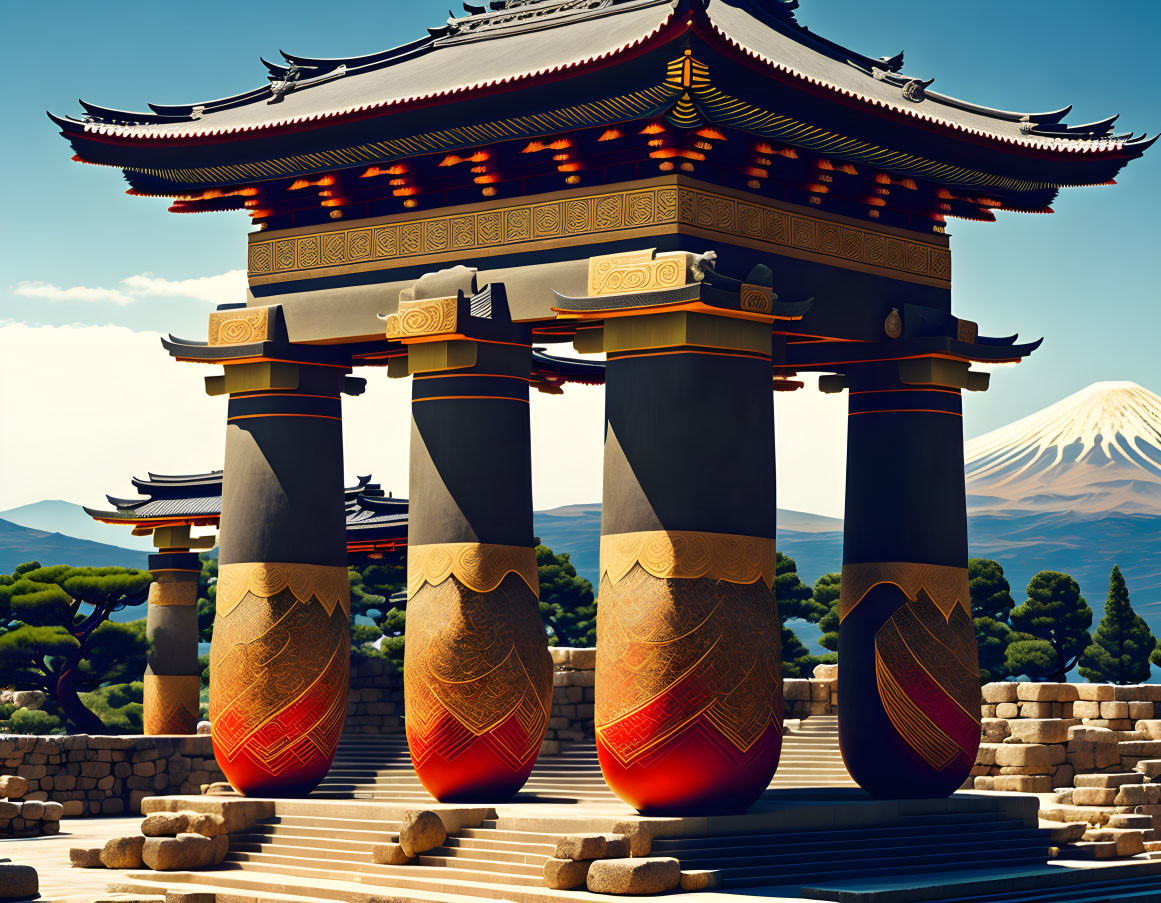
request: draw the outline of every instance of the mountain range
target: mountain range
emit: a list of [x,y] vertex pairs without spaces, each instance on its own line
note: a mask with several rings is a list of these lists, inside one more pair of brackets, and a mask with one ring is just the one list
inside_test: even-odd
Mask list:
[[[1099,620],[1113,563],[1121,566],[1135,607],[1161,637],[1161,397],[1131,382],[1098,382],[1039,412],[965,443],[970,555],[997,559],[1004,568],[1018,604],[1031,577],[1040,570],[1060,570],[1074,576]],[[145,549],[120,548],[133,541],[126,530],[93,523],[78,506],[62,501],[47,501],[0,513],[0,574],[33,557],[49,563],[145,565]],[[842,565],[842,520],[807,513],[778,510],[778,548],[796,560],[801,577],[809,583]],[[558,551],[568,551],[579,573],[596,584],[599,554],[600,504],[577,504],[534,513],[534,529],[543,542]]]

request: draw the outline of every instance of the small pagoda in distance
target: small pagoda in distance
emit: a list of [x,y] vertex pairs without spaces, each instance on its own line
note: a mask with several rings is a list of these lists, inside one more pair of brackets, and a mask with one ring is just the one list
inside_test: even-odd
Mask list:
[[[426,789],[440,801],[505,802],[524,785],[539,752],[551,709],[553,672],[537,607],[539,582],[532,530],[530,389],[559,393],[568,382],[603,383],[606,403],[595,715],[596,746],[607,784],[639,813],[683,816],[747,809],[767,788],[781,756],[783,709],[775,570],[774,390],[795,391],[815,372],[823,392],[846,392],[849,416],[838,682],[841,747],[849,774],[875,798],[948,797],[970,776],[980,741],[979,668],[969,599],[961,394],[990,384],[974,364],[1020,363],[1041,344],[992,334],[952,312],[949,220],[993,221],[998,211],[1049,213],[1062,188],[1108,184],[1157,139],[1116,131],[1114,119],[1068,125],[1069,108],[1024,114],[942,95],[931,78],[907,74],[902,55],[870,57],[813,33],[797,20],[797,0],[494,0],[453,16],[410,43],[364,57],[264,60],[266,83],[222,99],[126,113],[85,102],[82,117],[52,117],[81,162],[121,168],[133,194],[167,199],[175,213],[244,210],[255,228],[247,238],[249,294],[210,314],[206,340],[169,337],[162,345],[175,359],[216,366],[205,391],[227,397],[210,707],[216,760],[245,795],[302,796],[325,776],[342,730],[348,681],[349,531],[343,484],[342,397],[363,395],[370,377],[411,380],[411,419],[395,431],[410,444],[405,722],[412,762]],[[562,343],[603,363],[533,351]]]

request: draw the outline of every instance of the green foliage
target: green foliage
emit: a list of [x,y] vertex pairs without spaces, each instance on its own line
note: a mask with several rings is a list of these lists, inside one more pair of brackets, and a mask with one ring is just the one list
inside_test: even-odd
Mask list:
[[201,571],[199,576],[198,587],[197,615],[199,638],[202,642],[210,642],[212,637],[213,625],[216,612],[216,586],[218,571],[218,560],[207,553],[203,553],[198,556],[201,563]]
[[971,558],[968,563],[970,600],[979,654],[981,683],[1004,680],[1010,675],[1007,660],[1007,646],[1014,636],[1008,621],[1015,603],[1010,594],[1010,585],[1000,564],[991,559]]
[[207,654],[199,656],[198,661],[198,666],[200,674],[201,685],[204,689],[209,687],[209,664],[210,656]]
[[[405,622],[405,600],[406,578],[405,560],[401,555],[388,558],[369,560],[366,564],[350,566],[352,650],[353,657],[387,658],[402,666],[403,648],[402,634]],[[378,649],[370,645],[384,637]]]
[[1058,656],[1052,644],[1045,640],[1033,638],[1026,634],[1015,634],[1005,651],[1005,667],[1009,674],[1015,676],[1024,675],[1035,681],[1049,679],[1056,680],[1055,675],[1058,669]]
[[1015,604],[1010,594],[1010,585],[1004,574],[1002,566],[994,560],[979,558],[973,558],[968,561],[969,589],[973,618],[988,618],[1001,623],[1007,624]]
[[21,708],[15,710],[10,717],[6,725],[11,733],[33,735],[59,734],[66,733],[61,720],[47,711]]
[[144,603],[152,577],[148,572],[115,567],[73,567],[66,565],[41,566],[36,561],[17,566],[12,576],[0,581],[0,609],[5,616],[0,631],[0,668],[6,681],[21,689],[42,689],[49,697],[49,715],[59,709],[73,729],[92,732],[110,729],[79,698],[80,691],[95,691],[99,686],[139,678],[144,669],[147,649],[144,620],[127,624],[109,622],[111,613]]
[[811,588],[803,582],[797,572],[797,565],[793,559],[778,552],[776,559],[776,569],[774,587],[774,592],[780,618],[783,624],[789,619],[799,619],[817,624],[829,609],[826,605],[815,600]]
[[986,683],[1005,680],[1010,674],[1007,655],[1008,647],[1016,635],[1007,624],[988,617],[973,618],[979,654],[980,677],[981,683]]
[[80,695],[82,702],[92,712],[112,731],[126,733],[140,733],[143,729],[143,681],[136,681],[109,685]]
[[1114,565],[1110,577],[1110,584],[1103,617],[1090,644],[1080,658],[1080,672],[1088,681],[1099,683],[1128,684],[1147,681],[1151,672],[1149,660],[1157,642],[1145,621],[1132,609],[1127,588],[1119,566]]
[[[1034,679],[1047,679],[1062,683],[1067,673],[1074,668],[1081,655],[1092,641],[1088,631],[1094,614],[1082,595],[1075,580],[1066,574],[1050,571],[1041,571],[1034,576],[1027,587],[1027,601],[1010,612],[1010,620],[1013,628],[1035,640],[1045,641],[1052,649],[1053,661],[1046,673],[1043,669],[1043,649],[1023,646],[1023,638],[1011,645],[1020,645],[1020,649],[1005,656],[1011,675],[1025,674]],[[1038,670],[1036,675],[1020,667],[1020,662]]]
[[841,585],[841,573],[832,572],[822,575],[814,584],[813,595],[816,603],[827,606],[827,612],[818,622],[822,635],[820,643],[824,648],[836,653],[838,649],[839,613],[839,601]]
[[578,576],[568,553],[556,553],[535,539],[540,595],[539,609],[551,645],[574,647],[591,647],[596,645],[596,621],[597,605],[590,582]]

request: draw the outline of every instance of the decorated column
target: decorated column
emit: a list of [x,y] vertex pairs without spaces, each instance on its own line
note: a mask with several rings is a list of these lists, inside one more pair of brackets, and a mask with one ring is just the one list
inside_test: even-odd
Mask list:
[[580,317],[577,349],[607,353],[605,439],[595,718],[597,749],[605,779],[616,794],[639,811],[677,814],[745,809],[766,788],[775,770],[781,747],[780,623],[772,590],[775,573],[775,482],[771,323],[775,310],[796,306],[775,304],[769,271],[760,267],[746,284],[715,274],[709,260],[680,252],[657,255],[645,252],[592,259],[587,299],[560,299],[561,316]]
[[391,361],[393,376],[413,374],[408,555],[407,639],[404,666],[405,722],[411,758],[422,783],[437,800],[503,801],[515,794],[528,778],[542,743],[552,707],[552,667],[538,605],[539,583],[532,528],[529,402],[531,352],[529,328],[511,323],[502,284],[475,292],[474,271],[459,267],[421,278],[386,324],[386,337],[406,343],[407,355]]
[[840,739],[845,765],[859,785],[876,797],[943,797],[957,790],[969,776],[980,740],[980,700],[978,658],[968,590],[966,514],[960,386],[967,386],[967,363],[927,358],[850,366],[846,376],[849,398],[846,504],[840,610],[839,667]]
[[168,345],[176,357],[225,363],[225,375],[206,379],[209,393],[229,395],[220,533],[216,612],[211,650],[209,708],[215,757],[232,786],[248,796],[292,796],[308,794],[327,773],[343,727],[349,674],[349,602],[344,507],[341,392],[361,392],[362,381],[345,376],[350,368],[333,352],[288,344],[278,308],[244,308],[211,314],[209,346]]
[[211,548],[213,538],[191,539],[189,526],[158,528],[152,533],[158,552],[149,556],[149,568],[155,580],[149,587],[146,633],[150,646],[144,680],[143,703],[143,726],[145,735],[195,734],[200,711],[201,673],[198,663],[197,593],[201,562],[193,548]]

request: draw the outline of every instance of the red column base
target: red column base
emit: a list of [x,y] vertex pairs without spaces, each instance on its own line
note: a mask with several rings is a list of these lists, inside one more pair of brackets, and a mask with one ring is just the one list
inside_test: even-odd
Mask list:
[[407,732],[408,743],[416,773],[426,790],[439,802],[502,802],[514,796],[526,782],[535,764],[535,756],[518,765],[509,751],[525,748],[530,741],[516,717],[511,717],[491,731],[482,735],[473,735],[456,720],[448,716],[439,720],[425,736],[409,728]]
[[684,730],[674,739],[659,746],[646,757],[627,766],[621,764],[597,733],[597,752],[605,780],[618,797],[643,814],[674,815],[738,812],[747,809],[766,789],[777,767],[782,743],[781,724],[771,723],[748,750],[742,752],[726,740],[716,729],[699,718],[698,722]]

